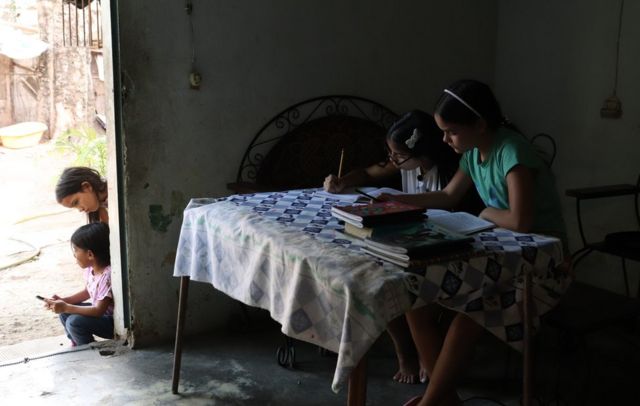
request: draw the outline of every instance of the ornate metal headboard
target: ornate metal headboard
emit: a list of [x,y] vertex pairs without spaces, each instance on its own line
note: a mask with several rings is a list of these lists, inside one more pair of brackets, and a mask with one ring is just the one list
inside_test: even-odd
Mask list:
[[[341,148],[345,150],[343,169],[344,173],[354,168],[367,166],[385,160],[385,152],[383,146],[386,131],[398,117],[393,111],[378,103],[361,97],[344,95],[332,95],[317,97],[294,104],[276,115],[263,126],[254,137],[244,155],[237,173],[236,182],[227,186],[238,193],[259,190],[276,190],[311,187],[320,187],[325,176],[330,173],[337,173]],[[247,189],[246,185],[254,185]]]

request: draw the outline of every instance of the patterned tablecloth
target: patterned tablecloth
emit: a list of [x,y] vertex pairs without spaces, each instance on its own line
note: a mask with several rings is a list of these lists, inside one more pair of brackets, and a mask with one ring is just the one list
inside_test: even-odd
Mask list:
[[569,279],[555,268],[562,259],[561,242],[555,238],[538,235],[515,233],[501,229],[476,235],[472,258],[431,265],[418,272],[405,272],[402,268],[362,253],[363,243],[342,233],[343,226],[331,215],[330,208],[340,200],[323,195],[315,189],[231,196],[219,199],[192,199],[185,211],[177,252],[174,276],[189,276],[192,280],[211,283],[215,288],[242,302],[268,310],[273,318],[281,324],[283,334],[321,346],[338,354],[332,389],[337,392],[347,381],[350,373],[377,338],[384,332],[389,321],[416,306],[435,301],[445,306],[467,314],[499,338],[517,349],[521,349],[523,329],[521,311],[524,272],[532,272],[535,309],[541,315],[552,307],[566,288]]

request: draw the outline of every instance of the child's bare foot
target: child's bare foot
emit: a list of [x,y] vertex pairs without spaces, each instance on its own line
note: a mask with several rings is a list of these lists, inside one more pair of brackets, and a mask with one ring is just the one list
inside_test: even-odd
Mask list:
[[419,377],[421,383],[426,383],[428,379],[428,377],[426,369],[424,367],[420,366]]
[[394,380],[400,383],[413,384],[418,383],[419,373],[418,361],[413,358],[412,357],[412,361],[408,362],[398,357],[399,369],[393,377],[393,381]]

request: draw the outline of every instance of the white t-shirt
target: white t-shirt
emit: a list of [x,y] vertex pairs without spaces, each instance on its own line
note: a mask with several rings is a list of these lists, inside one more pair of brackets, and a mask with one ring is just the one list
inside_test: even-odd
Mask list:
[[413,194],[442,190],[442,186],[439,181],[437,167],[435,166],[422,176],[422,180],[417,179],[420,174],[420,169],[419,167],[412,170],[405,170],[401,169],[402,185],[403,192]]

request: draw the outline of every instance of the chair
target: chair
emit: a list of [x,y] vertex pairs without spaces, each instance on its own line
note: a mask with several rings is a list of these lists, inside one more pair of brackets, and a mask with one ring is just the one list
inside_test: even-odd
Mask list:
[[538,133],[531,137],[529,141],[534,147],[544,162],[551,168],[555,159],[557,152],[557,146],[555,140],[549,134],[543,133]]
[[[588,242],[584,231],[582,216],[581,205],[582,200],[598,199],[621,196],[633,196],[637,227],[640,228],[640,214],[638,202],[640,191],[640,175],[635,185],[629,184],[620,184],[567,190],[566,195],[576,199],[576,208],[579,230],[583,246],[572,255],[575,266],[587,256],[596,251],[619,257],[621,261],[626,293],[630,298],[630,291],[626,266],[626,259],[640,261],[640,230],[632,230],[612,232],[606,235],[602,241],[594,242]],[[640,298],[640,283],[636,296]]]
[[[638,211],[638,195],[640,191],[640,176],[636,185],[624,184],[566,190],[566,195],[575,198],[579,230],[583,246],[571,255],[574,269],[588,255],[596,251],[621,258],[626,291],[626,296],[582,282],[574,281],[555,308],[546,314],[543,319],[544,323],[558,330],[565,350],[581,351],[586,367],[586,380],[590,380],[591,370],[591,353],[586,350],[586,339],[590,334],[615,326],[629,327],[633,325],[640,314],[640,299],[630,297],[630,292],[625,260],[640,260],[640,231],[620,231],[608,233],[600,242],[588,242],[584,231],[581,208],[582,200],[605,198],[619,196],[634,196],[634,205],[636,218],[640,227],[640,215]],[[584,402],[588,397],[588,385],[584,385],[585,390],[579,394]],[[561,392],[556,387],[556,395]]]

